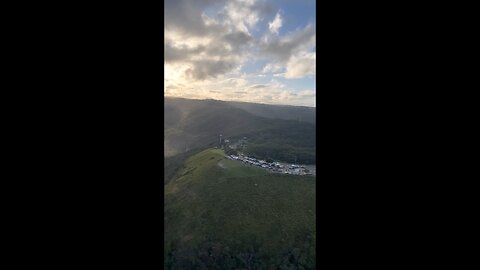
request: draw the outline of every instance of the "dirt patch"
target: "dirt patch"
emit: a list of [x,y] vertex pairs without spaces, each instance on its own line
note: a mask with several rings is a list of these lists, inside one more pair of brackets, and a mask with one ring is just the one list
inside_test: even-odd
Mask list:
[[224,169],[228,168],[227,167],[223,162],[224,161],[219,161],[217,164],[218,166]]
[[186,236],[185,234],[182,238],[182,241],[185,242],[186,242],[192,239],[193,237],[193,235],[191,234],[187,234]]
[[180,176],[182,177],[192,173],[196,168],[197,167],[192,167],[194,168],[190,168],[182,173]]

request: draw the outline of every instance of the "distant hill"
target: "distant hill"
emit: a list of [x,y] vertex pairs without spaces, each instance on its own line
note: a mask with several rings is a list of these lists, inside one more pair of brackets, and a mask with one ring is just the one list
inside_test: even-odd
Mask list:
[[[244,136],[249,137],[249,143],[245,151],[260,158],[271,158],[291,162],[296,161],[310,164],[315,162],[315,125],[309,121],[315,118],[314,109],[303,107],[265,105],[245,103],[249,105],[213,100],[194,100],[178,98],[165,98],[165,120],[164,135],[165,157],[170,157],[189,150],[214,146],[218,144],[220,133],[225,138],[240,138]],[[295,112],[290,115],[300,118],[293,120],[285,120],[291,112]],[[243,106],[251,106],[248,108],[239,108]]]
[[312,107],[295,106],[277,105],[272,105],[252,103],[242,102],[229,102],[228,103],[235,107],[245,110],[255,115],[267,118],[277,119],[292,120],[297,120],[315,124],[315,112],[316,108]]
[[315,178],[306,176],[292,176],[273,174],[262,169],[245,165],[238,161],[232,161],[224,158],[223,150],[209,149],[196,154],[185,160],[175,175],[165,186],[164,218],[165,222],[165,243],[164,255],[165,269],[315,269],[316,264],[315,259],[316,220],[315,211]]
[[165,139],[164,143],[166,151],[165,156],[169,156],[186,151],[188,149],[211,146],[218,142],[220,133],[225,137],[237,135],[246,131],[257,130],[268,125],[267,119],[260,118],[241,109],[235,108],[222,101],[205,100],[173,99],[165,98],[165,127],[164,131]]

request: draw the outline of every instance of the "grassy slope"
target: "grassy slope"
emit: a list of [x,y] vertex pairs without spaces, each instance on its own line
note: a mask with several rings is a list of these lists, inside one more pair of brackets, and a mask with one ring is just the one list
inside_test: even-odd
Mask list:
[[[221,250],[221,254],[227,253],[236,256],[250,251],[254,253],[258,263],[272,266],[290,263],[284,257],[296,250],[296,260],[300,260],[304,266],[314,266],[315,218],[315,179],[311,177],[289,176],[271,174],[259,168],[247,167],[239,162],[225,159],[221,150],[209,149],[190,158],[186,161],[184,169],[178,171],[174,179],[165,186],[165,257],[174,247],[178,261],[191,261],[192,265],[206,263],[208,268],[208,258],[203,263],[200,255],[193,253],[200,252],[207,242]],[[241,256],[230,265],[242,264]],[[227,262],[220,260],[217,264],[221,261],[224,267]]]
[[164,184],[167,184],[183,166],[184,162],[191,156],[201,151],[201,149],[191,149],[189,151],[164,158]]

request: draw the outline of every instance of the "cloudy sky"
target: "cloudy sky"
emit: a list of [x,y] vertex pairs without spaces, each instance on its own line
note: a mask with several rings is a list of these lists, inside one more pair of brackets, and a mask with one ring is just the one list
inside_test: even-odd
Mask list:
[[209,98],[223,100],[230,100],[274,104],[315,106],[315,68],[316,46],[315,11],[315,0],[165,0],[165,38],[164,45],[165,65],[164,90],[165,96],[172,96],[199,99]]

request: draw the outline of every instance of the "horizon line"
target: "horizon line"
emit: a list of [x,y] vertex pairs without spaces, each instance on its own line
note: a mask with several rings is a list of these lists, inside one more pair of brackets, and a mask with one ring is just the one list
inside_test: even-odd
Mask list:
[[264,105],[281,106],[285,106],[300,107],[315,108],[316,110],[316,106],[300,105],[285,104],[271,103],[249,102],[251,101],[230,100],[223,100],[211,98],[189,98],[176,96],[164,95],[164,98],[177,98],[191,100],[210,100],[228,102],[235,102],[248,103]]

